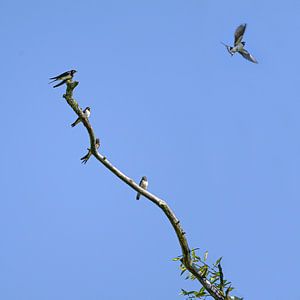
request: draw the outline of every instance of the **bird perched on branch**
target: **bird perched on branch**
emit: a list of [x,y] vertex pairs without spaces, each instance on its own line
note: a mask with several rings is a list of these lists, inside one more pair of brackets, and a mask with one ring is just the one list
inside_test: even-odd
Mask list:
[[242,41],[247,25],[248,24],[240,24],[242,25],[238,26],[235,32],[234,37],[234,47],[232,47],[221,42],[227,49],[231,56],[233,56],[233,54],[237,52],[243,56],[246,59],[254,63],[258,63],[256,59],[244,48],[246,42]]
[[[86,107],[83,111],[84,115],[88,118],[89,118],[91,112],[90,107]],[[73,127],[74,127],[79,123],[81,122],[81,119],[78,117],[75,122],[70,125]]]
[[50,78],[51,82],[49,82],[49,84],[59,80],[61,80],[61,82],[53,86],[53,88],[55,88],[62,85],[67,82],[67,81],[72,79],[74,75],[77,71],[75,70],[72,70],[65,72],[57,76]]
[[[82,163],[86,164],[90,157],[91,157],[92,153],[91,149],[89,148],[87,148],[88,152],[86,155],[79,159],[82,160]],[[100,146],[100,141],[98,137],[96,140],[95,147],[96,145],[96,149],[98,149]]]
[[[146,176],[143,176],[139,184],[140,187],[146,190],[147,190],[148,185],[148,181]],[[136,200],[139,200],[141,195],[140,193],[137,193]]]

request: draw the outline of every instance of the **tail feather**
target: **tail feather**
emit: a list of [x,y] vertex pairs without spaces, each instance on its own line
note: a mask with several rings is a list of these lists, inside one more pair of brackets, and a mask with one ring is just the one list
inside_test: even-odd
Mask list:
[[233,53],[231,51],[231,47],[228,45],[222,42],[220,43],[223,44],[226,48],[228,52],[229,52],[232,57],[233,55]]
[[91,149],[88,148],[87,151],[88,149],[88,153],[84,156],[81,158],[79,159],[82,160],[83,165],[84,164],[88,163],[87,162],[90,158],[92,154]]
[[136,197],[136,200],[139,200],[140,198],[140,193],[138,193]]
[[64,80],[59,83],[53,86],[53,88],[55,88],[64,84],[65,82],[66,84],[66,80]]
[[[58,79],[55,79],[55,78],[50,78],[50,80],[52,80],[52,81],[49,82],[50,85],[52,83],[58,80]],[[53,79],[53,80],[52,79]]]
[[78,118],[75,120],[76,121],[71,124],[71,127],[75,127],[79,122],[80,124],[81,119],[79,118]]

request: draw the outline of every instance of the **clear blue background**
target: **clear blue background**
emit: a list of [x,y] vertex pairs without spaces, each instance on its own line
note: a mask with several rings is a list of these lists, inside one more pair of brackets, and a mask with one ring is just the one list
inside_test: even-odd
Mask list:
[[[74,94],[82,107],[89,106],[93,109],[90,120],[101,142],[101,152],[126,174],[138,182],[143,174],[149,178],[149,190],[167,201],[181,220],[191,247],[200,247],[202,255],[208,249],[211,263],[222,255],[225,275],[237,289],[234,294],[250,299],[300,299],[298,286],[300,245],[299,232],[300,127],[299,60],[300,2],[295,0],[277,1],[208,1],[204,0],[100,1],[4,1],[0,4],[1,60],[1,132],[0,271],[0,298],[7,300],[185,299],[179,295],[180,288],[190,289],[199,287],[179,276],[178,264],[170,260],[181,253],[174,232],[162,212],[145,198],[135,202],[135,192],[120,181],[92,158],[85,166],[78,159],[85,154],[89,138],[82,125],[70,127],[76,116],[62,98],[64,87],[53,89],[47,79],[72,68],[79,70],[75,77],[80,83]],[[256,66],[237,55],[231,58],[220,42],[232,43],[235,27],[244,22],[249,23],[245,37],[247,48],[260,63]]]

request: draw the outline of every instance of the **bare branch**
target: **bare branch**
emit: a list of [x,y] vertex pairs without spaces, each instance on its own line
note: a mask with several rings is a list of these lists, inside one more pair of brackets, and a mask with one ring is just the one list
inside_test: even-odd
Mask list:
[[156,205],[162,210],[169,220],[177,236],[182,252],[182,256],[181,260],[188,271],[194,275],[212,297],[217,300],[225,300],[224,293],[213,284],[204,276],[200,272],[197,267],[193,263],[190,254],[189,246],[186,238],[185,233],[180,224],[180,222],[166,202],[148,191],[140,187],[134,180],[127,176],[118,169],[104,156],[99,153],[96,147],[96,137],[93,129],[87,117],[86,117],[73,97],[73,91],[78,84],[78,81],[67,81],[66,83],[67,87],[66,92],[63,96],[71,107],[81,120],[88,132],[90,140],[90,148],[93,154],[96,158],[101,163],[124,182]]

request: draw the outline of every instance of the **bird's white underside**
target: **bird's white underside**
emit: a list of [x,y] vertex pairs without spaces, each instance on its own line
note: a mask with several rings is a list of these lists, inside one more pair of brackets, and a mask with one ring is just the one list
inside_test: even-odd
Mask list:
[[141,186],[143,189],[147,189],[148,185],[148,182],[147,181],[143,181],[141,182]]

